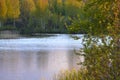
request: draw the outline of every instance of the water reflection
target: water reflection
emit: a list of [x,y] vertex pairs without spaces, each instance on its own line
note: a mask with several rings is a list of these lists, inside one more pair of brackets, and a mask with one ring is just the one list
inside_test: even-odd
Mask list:
[[46,51],[39,51],[36,55],[37,63],[36,63],[38,68],[42,70],[43,70],[47,69],[48,63],[48,52]]
[[51,51],[44,51],[34,52],[24,51],[26,52],[20,51],[22,52],[18,51],[1,51],[0,54],[0,79],[3,80],[14,80],[18,79],[23,80],[33,80],[33,79],[30,78],[35,78],[34,80],[40,80],[38,79],[41,78],[48,78],[45,80],[50,80],[55,73],[57,73],[62,70],[70,69],[76,66],[74,64],[75,62],[73,61],[74,57],[73,54],[66,50],[53,50]]
[[[51,50],[50,45],[49,43],[49,48],[47,47],[43,49],[43,46],[45,45],[40,46],[41,44],[41,42],[37,43],[39,44],[34,43],[33,46],[29,43],[30,47],[29,49],[27,48],[26,50],[26,47],[27,45],[29,48],[28,44],[26,45],[25,46],[26,43],[22,42],[25,44],[23,45],[19,43],[23,43],[18,41],[19,45],[16,43],[16,45],[12,45],[12,48],[10,49],[6,48],[6,49],[1,48],[0,49],[0,80],[43,80],[41,79],[48,80],[52,80],[53,76],[59,72],[59,71],[64,70],[71,69],[79,66],[76,66],[76,61],[78,58],[74,53],[73,49],[69,48],[70,44],[70,43],[66,41],[67,43],[62,44],[61,42],[59,46],[57,42],[56,46],[55,43],[53,48],[53,45]],[[7,46],[7,47],[11,46],[12,42],[11,41],[9,45],[9,41],[6,46],[5,45],[3,46],[2,45],[7,42],[2,41],[2,43],[0,43],[1,44],[0,47],[3,47],[5,48]],[[18,47],[21,49],[16,49],[16,47]],[[43,45],[43,43],[45,44],[47,42],[42,42]],[[35,49],[37,46],[37,50]],[[51,46],[53,44],[52,42]],[[57,48],[54,47],[58,46],[57,47]],[[53,42],[55,42],[54,40]],[[75,47],[75,44],[74,45]],[[25,49],[22,49],[23,48]]]

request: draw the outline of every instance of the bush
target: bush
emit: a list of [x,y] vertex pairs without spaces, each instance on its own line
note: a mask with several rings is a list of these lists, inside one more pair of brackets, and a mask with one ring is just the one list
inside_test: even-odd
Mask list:
[[[87,0],[86,2],[85,0],[85,6],[82,8],[83,12],[83,13],[79,14],[83,16],[80,16],[79,20],[75,20],[71,26],[73,31],[76,30],[76,26],[80,31],[81,29],[86,32],[88,33],[84,36],[83,43],[84,47],[83,49],[84,55],[80,53],[77,55],[81,56],[84,56],[84,62],[80,63],[86,68],[85,70],[85,74],[84,71],[80,72],[73,76],[72,80],[120,80],[120,42],[120,7],[119,9],[120,2],[117,0],[109,1],[111,0],[104,1],[106,0]],[[79,76],[83,78],[82,79],[76,78],[76,75],[79,74],[83,74]],[[67,75],[65,75],[63,79],[60,78],[59,80],[69,80],[65,78],[67,77]],[[70,72],[69,76],[71,74]]]
[[0,31],[7,30],[17,30],[16,27],[12,26],[7,25],[9,26],[4,26],[0,27]]

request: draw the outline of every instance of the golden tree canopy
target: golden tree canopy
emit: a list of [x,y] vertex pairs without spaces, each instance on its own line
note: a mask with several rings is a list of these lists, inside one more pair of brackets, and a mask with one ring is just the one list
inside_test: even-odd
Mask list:
[[7,8],[6,3],[6,1],[4,0],[0,0],[0,18],[2,19],[6,17]]
[[41,10],[45,10],[45,9],[48,5],[48,0],[37,0],[35,1],[37,6],[37,7],[41,9]]
[[24,9],[24,12],[31,12],[35,11],[36,7],[35,8],[35,4],[33,0],[23,0],[21,7],[22,5],[22,9]]
[[6,0],[6,4],[8,9],[7,10],[7,17],[10,18],[18,18],[20,14],[20,7],[19,0]]

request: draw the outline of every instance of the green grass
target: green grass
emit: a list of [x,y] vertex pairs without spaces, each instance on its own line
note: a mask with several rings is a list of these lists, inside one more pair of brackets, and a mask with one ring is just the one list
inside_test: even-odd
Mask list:
[[83,69],[77,70],[73,69],[73,70],[68,71],[70,70],[68,70],[60,72],[58,75],[56,75],[54,80],[91,80],[95,80],[93,79],[92,78],[92,76],[91,79],[89,78],[91,77],[88,77],[86,76],[87,72],[87,70]]

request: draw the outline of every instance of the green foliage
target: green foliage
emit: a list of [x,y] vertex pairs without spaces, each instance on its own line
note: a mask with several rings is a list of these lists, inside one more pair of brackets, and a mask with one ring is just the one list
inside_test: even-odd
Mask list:
[[[86,69],[86,73],[81,76],[82,77],[86,76],[86,78],[79,79],[79,78],[76,79],[76,75],[72,78],[74,79],[66,79],[67,75],[66,76],[65,75],[63,80],[116,80],[120,80],[120,42],[120,4],[119,0],[112,0],[114,1],[108,0],[86,0],[85,3],[86,4],[82,7],[81,8],[81,12],[77,18],[76,19],[72,21],[72,25],[68,26],[70,30],[76,32],[81,30],[86,33],[83,40],[83,44],[84,48],[82,49],[84,53],[84,54],[79,53],[78,55],[80,56],[84,56],[84,62],[81,62],[81,66],[82,64]],[[78,71],[78,73],[82,73],[80,72]],[[61,79],[62,78],[58,79],[61,80]]]
[[[54,1],[50,1],[49,4],[50,5],[46,8],[44,10],[37,6],[36,5],[36,9],[31,15],[27,15],[27,18],[23,16],[22,19],[24,20],[25,26],[23,29],[24,31],[24,33],[32,34],[33,33],[46,33],[44,32],[49,33],[67,33],[66,23],[68,25],[72,24],[71,23],[71,20],[69,19],[72,19],[76,17],[79,11],[77,10],[80,8],[73,6],[69,5],[65,5],[64,0],[63,3],[57,3],[57,1],[55,0]],[[72,12],[70,9],[70,8],[73,10]]]
[[[0,16],[1,22],[0,20],[0,27],[3,23],[3,26],[11,25],[11,20],[14,27],[15,25],[18,31],[19,29],[20,33],[28,34],[39,33],[47,32],[45,33],[67,33],[67,29],[66,25],[70,25],[72,20],[76,18],[77,18],[77,14],[79,14],[79,9],[78,5],[76,6],[75,4],[79,2],[75,1],[75,3],[73,6],[73,1],[71,0],[68,1],[64,0],[58,0],[60,1],[54,0],[22,0],[12,0],[10,3],[10,0],[1,0],[0,3],[0,10],[1,10],[0,14],[1,18]],[[4,16],[5,20],[2,19]],[[17,3],[14,5],[12,4]]]
[[9,26],[2,26],[0,27],[0,31],[9,30],[17,30],[16,27],[8,25]]
[[87,71],[84,70],[84,72],[82,69],[78,71],[77,71],[74,69],[70,71],[66,71],[62,72],[56,76],[55,76],[54,80],[88,80],[86,79],[85,78],[84,73],[85,75]]
[[92,77],[96,80],[103,80],[101,79],[108,80],[119,80],[120,76],[119,78],[120,70],[119,68],[120,68],[119,64],[120,66],[120,57],[119,59],[120,53],[120,49],[116,46],[113,44],[115,43],[113,39],[104,37],[101,40],[101,44],[98,45],[98,41],[100,41],[96,38],[97,39],[92,39],[96,37],[90,37],[86,39],[86,36],[85,38],[86,40],[85,39],[86,44],[85,42],[84,47],[85,56],[84,54],[85,60],[85,62],[83,62],[83,65],[86,66],[86,67],[88,71],[87,75],[91,76]]

